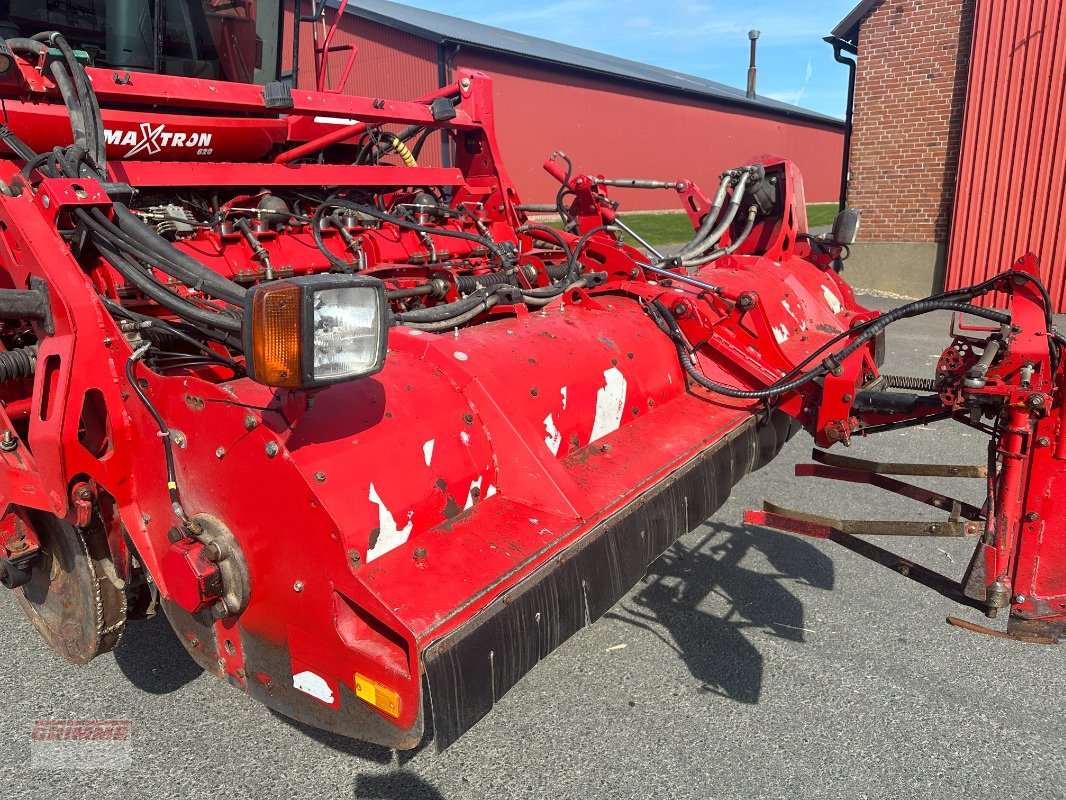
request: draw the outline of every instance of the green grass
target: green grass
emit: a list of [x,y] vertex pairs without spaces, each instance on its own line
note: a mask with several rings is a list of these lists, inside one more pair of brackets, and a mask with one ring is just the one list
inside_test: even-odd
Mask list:
[[[692,238],[693,230],[689,217],[684,212],[671,212],[667,213],[632,213],[619,215],[624,222],[653,246],[680,244]],[[837,214],[837,203],[821,203],[807,205],[808,221],[809,227],[831,225]],[[557,219],[546,223],[554,227],[562,227]],[[626,236],[627,243],[635,244],[630,237]]]
[[837,215],[839,207],[837,203],[807,204],[808,226],[813,228],[819,226],[832,225]]

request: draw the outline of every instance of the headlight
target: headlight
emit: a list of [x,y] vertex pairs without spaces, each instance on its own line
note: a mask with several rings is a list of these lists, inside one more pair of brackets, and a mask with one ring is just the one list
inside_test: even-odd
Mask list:
[[245,302],[244,345],[248,374],[253,380],[270,386],[292,388],[307,388],[351,380],[376,373],[383,367],[387,337],[388,319],[384,285],[378,279],[364,276],[319,275],[269,282],[251,289]]

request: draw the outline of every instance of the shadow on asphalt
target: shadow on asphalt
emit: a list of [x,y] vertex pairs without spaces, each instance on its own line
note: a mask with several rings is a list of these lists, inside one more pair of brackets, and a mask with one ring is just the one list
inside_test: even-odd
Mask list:
[[[433,742],[433,732],[428,713],[426,721],[426,732],[421,742],[416,748],[409,750],[397,750],[350,738],[304,724],[268,708],[267,710],[278,720],[292,727],[304,735],[340,753],[384,765],[397,763],[402,767]],[[423,795],[412,795],[417,798]]]
[[444,796],[423,779],[411,773],[401,771],[386,774],[372,775],[361,775],[357,777],[354,789],[354,797],[361,800],[444,800]]
[[147,692],[158,695],[172,693],[199,677],[203,671],[192,659],[177,637],[164,615],[160,612],[150,618],[130,623],[113,655],[119,668],[134,685]]
[[[804,604],[789,590],[790,583],[832,590],[835,581],[832,560],[803,539],[763,528],[712,523],[706,536],[692,548],[678,543],[651,566],[643,585],[634,596],[623,601],[607,616],[652,631],[677,652],[704,690],[744,703],[758,703],[761,693],[764,658],[746,634],[755,630],[792,641],[804,641]],[[773,572],[757,571],[741,565],[749,554],[761,554],[773,567]],[[658,631],[664,626],[672,641],[666,640]]]

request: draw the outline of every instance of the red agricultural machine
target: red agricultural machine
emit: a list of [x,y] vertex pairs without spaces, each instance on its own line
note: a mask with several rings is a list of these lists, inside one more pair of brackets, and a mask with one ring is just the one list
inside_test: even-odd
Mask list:
[[[560,229],[532,222],[499,161],[489,77],[469,70],[427,96],[400,102],[253,82],[252,2],[117,3],[58,32],[24,35],[50,4],[10,1],[0,59],[0,470],[2,578],[43,638],[63,659],[82,664],[114,647],[129,623],[163,611],[195,662],[270,707],[313,726],[398,748],[418,745],[430,714],[439,747],[454,741],[551,650],[609,609],[671,543],[713,514],[742,475],[771,459],[801,426],[824,448],[881,431],[948,418],[989,434],[987,465],[875,464],[821,452],[802,473],[877,486],[943,511],[945,519],[926,523],[832,520],[769,507],[751,521],[839,542],[991,617],[1006,610],[1006,630],[968,626],[1024,641],[1054,643],[1066,633],[1066,534],[1053,498],[1066,479],[1062,346],[1032,257],[991,280],[879,313],[860,307],[837,270],[857,220],[846,214],[827,238],[807,234],[801,177],[790,161],[769,156],[726,170],[708,195],[693,183],[619,180],[579,172],[559,153],[545,165],[559,180]],[[611,186],[673,190],[693,221],[693,239],[671,256],[626,243]],[[880,374],[885,329],[900,319],[944,308],[961,316],[934,376],[911,378]],[[973,537],[976,552],[963,581],[955,582],[858,538],[882,534]],[[979,508],[899,479],[907,474],[971,477],[987,482],[987,501]],[[424,144],[435,136],[447,158],[426,164]]]

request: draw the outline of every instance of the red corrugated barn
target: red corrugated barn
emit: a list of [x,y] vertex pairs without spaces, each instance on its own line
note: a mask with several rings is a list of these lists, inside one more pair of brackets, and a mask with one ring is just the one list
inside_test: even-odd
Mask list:
[[865,212],[858,244],[853,248],[847,274],[854,285],[915,296],[976,283],[1006,268],[1027,250],[1037,253],[1057,311],[1066,311],[1066,227],[1061,220],[1066,188],[1066,6],[1058,0],[862,0],[832,33],[856,45],[858,53],[848,203]]
[[[359,49],[354,68],[342,88],[357,95],[411,99],[446,84],[456,68],[480,69],[493,77],[498,136],[508,170],[527,204],[553,201],[558,185],[540,166],[556,148],[565,151],[581,169],[614,177],[674,180],[689,176],[707,189],[715,183],[718,172],[755,154],[771,152],[793,158],[804,172],[808,202],[836,201],[839,191],[844,122],[770,99],[747,99],[744,91],[703,79],[381,0],[349,2],[331,47],[354,45]],[[322,44],[327,24],[305,25],[300,47],[299,86],[313,89],[315,39]],[[615,194],[628,210],[677,208],[676,198],[661,191],[628,191]],[[283,3],[282,63],[290,63],[292,3]],[[350,51],[330,52],[331,81],[342,74]],[[439,144],[434,154],[428,147],[423,156],[441,158]],[[310,1],[304,0],[303,13],[310,14]]]

